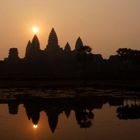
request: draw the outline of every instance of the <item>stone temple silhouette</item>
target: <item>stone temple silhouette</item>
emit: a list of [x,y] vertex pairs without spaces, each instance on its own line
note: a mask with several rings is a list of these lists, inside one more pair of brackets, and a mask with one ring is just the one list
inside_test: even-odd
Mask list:
[[94,54],[90,46],[85,45],[80,37],[76,40],[75,47],[73,50],[68,42],[63,48],[59,44],[59,40],[54,28],[52,28],[48,38],[48,42],[43,50],[41,49],[40,42],[37,36],[38,35],[34,35],[33,39],[28,41],[26,48],[25,54],[24,58],[20,58],[18,52],[18,48],[10,48],[8,57],[1,61],[0,62],[0,78],[27,79],[32,79],[36,78],[45,79],[82,79],[86,80],[95,79],[101,80],[99,79],[140,79],[140,51],[124,48],[126,49],[120,49],[117,51],[117,55],[110,56],[110,59],[103,59],[102,54]]

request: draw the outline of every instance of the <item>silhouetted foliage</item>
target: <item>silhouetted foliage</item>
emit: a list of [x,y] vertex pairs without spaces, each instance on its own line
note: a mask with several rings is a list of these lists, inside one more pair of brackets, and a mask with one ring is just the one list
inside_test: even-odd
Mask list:
[[118,55],[121,59],[122,61],[126,61],[130,63],[135,63],[139,62],[140,64],[140,51],[136,50],[129,49],[125,48],[121,48],[117,50]]
[[120,106],[117,110],[119,120],[120,119],[126,119],[124,120],[131,119],[139,119],[140,117],[140,105],[134,104],[130,105],[128,105],[121,107]]

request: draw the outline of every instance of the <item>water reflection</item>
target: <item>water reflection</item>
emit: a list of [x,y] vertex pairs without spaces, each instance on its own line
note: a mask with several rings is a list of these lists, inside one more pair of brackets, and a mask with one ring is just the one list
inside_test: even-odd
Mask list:
[[7,101],[8,104],[9,114],[15,115],[18,114],[18,108],[20,104],[24,105],[27,117],[30,120],[32,120],[33,126],[35,128],[37,128],[39,122],[40,116],[40,112],[43,111],[46,113],[48,119],[48,123],[51,130],[54,133],[58,123],[59,119],[59,115],[64,112],[67,118],[68,118],[72,110],[73,111],[75,112],[75,116],[77,123],[80,128],[88,128],[92,126],[92,121],[94,118],[94,109],[101,109],[103,105],[107,103],[111,106],[118,106],[117,111],[118,115],[117,115],[119,119],[125,119],[134,118],[132,119],[140,118],[140,105],[135,104],[130,106],[128,105],[124,106],[125,97],[102,96],[92,96],[84,97],[64,98],[50,98],[46,99],[39,97],[33,97],[23,98],[21,99],[19,95],[14,99],[10,100]]
[[33,128],[36,129],[38,128],[38,125],[33,124]]
[[127,119],[125,120],[130,119],[139,119],[140,117],[140,104],[134,104],[128,105],[127,103],[127,105],[117,108],[118,118],[121,119]]
[[[63,113],[63,117],[65,115],[66,118],[70,118],[71,112],[75,115],[74,116],[76,123],[79,128],[90,128],[93,126],[95,117],[96,117],[96,110],[103,110],[103,106],[108,104],[110,107],[114,107],[116,110],[116,114],[112,114],[115,115],[111,118],[118,118],[119,120],[136,119],[140,119],[140,103],[138,99],[135,99],[134,102],[128,102],[132,100],[127,97],[117,96],[105,95],[99,96],[101,95],[83,96],[68,97],[64,97],[54,98],[56,97],[50,98],[45,98],[41,96],[26,96],[21,94],[17,94],[12,98],[0,99],[0,103],[3,104],[8,104],[8,108],[9,112],[12,116],[18,115],[20,110],[19,106],[22,104],[25,110],[26,116],[27,119],[32,121],[32,126],[34,130],[38,130],[38,128],[41,116],[41,112],[45,112],[44,113],[47,119],[49,127],[52,133],[55,133],[55,131],[58,126],[58,124],[60,120],[60,117]],[[104,112],[103,116],[104,115],[108,113],[109,112]],[[110,114],[107,115],[111,115],[111,112]]]

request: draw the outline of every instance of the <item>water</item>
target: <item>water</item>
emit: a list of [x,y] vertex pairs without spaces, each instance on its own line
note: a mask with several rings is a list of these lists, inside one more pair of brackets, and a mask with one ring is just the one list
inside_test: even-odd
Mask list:
[[139,96],[136,92],[131,92],[112,90],[78,89],[66,90],[62,89],[52,90],[48,90],[14,89],[4,89],[0,91],[0,135],[2,140],[11,140],[9,139],[18,140],[58,140],[107,140],[140,140],[140,135],[139,131],[140,129],[140,101]]

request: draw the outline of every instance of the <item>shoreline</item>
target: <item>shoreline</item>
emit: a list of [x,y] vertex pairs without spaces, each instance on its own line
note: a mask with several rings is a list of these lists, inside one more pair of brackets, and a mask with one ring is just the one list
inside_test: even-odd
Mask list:
[[7,81],[5,80],[1,81],[0,79],[0,88],[48,88],[52,89],[63,88],[76,88],[80,87],[85,88],[89,87],[97,89],[112,89],[129,90],[140,91],[140,80],[89,80],[85,81],[79,80],[11,80]]

